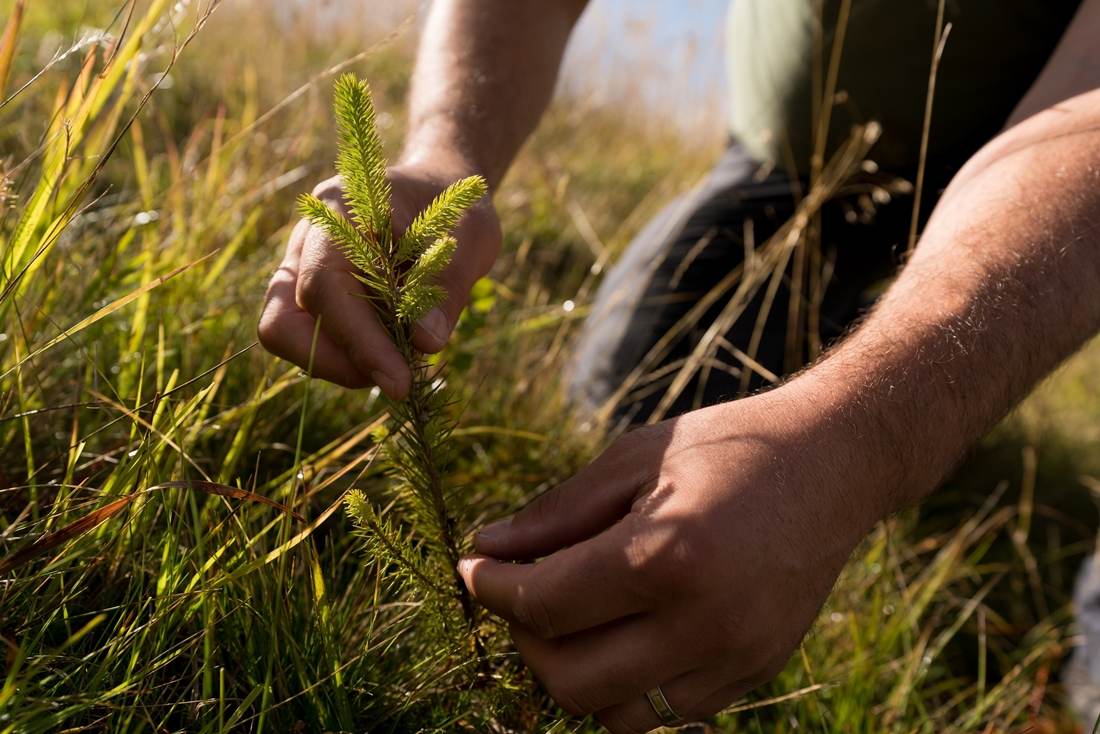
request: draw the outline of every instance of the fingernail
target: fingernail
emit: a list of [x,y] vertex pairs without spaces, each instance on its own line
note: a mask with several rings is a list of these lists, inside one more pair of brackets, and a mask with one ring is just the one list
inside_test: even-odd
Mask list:
[[438,307],[431,311],[418,322],[421,327],[432,337],[441,344],[446,343],[448,335],[448,325],[446,316]]
[[469,557],[465,557],[460,559],[457,565],[457,569],[460,575],[465,576],[469,571],[473,563],[473,559]]
[[498,540],[502,537],[509,531],[511,523],[511,519],[507,518],[502,520],[496,521],[482,528],[477,534],[478,538],[490,541]]
[[370,378],[382,391],[388,395],[392,395],[396,393],[396,381],[384,372],[377,370],[370,372]]

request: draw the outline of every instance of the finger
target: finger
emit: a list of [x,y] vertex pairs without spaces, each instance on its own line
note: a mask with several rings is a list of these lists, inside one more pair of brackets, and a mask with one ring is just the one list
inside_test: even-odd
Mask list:
[[312,226],[306,234],[296,291],[296,299],[299,305],[320,320],[321,328],[328,338],[342,350],[355,369],[375,383],[393,400],[401,400],[407,393],[411,383],[411,374],[404,359],[379,321],[375,310],[364,297],[364,287],[352,276],[351,266],[340,252],[329,246],[323,230]]
[[311,372],[312,376],[352,388],[363,388],[371,385],[370,381],[359,374],[343,354],[324,334],[320,333],[312,316],[298,307],[295,300],[295,284],[297,280],[300,254],[308,223],[302,220],[294,229],[289,239],[284,259],[270,282],[257,329],[259,340],[268,351]]
[[593,462],[564,483],[540,496],[515,515],[487,526],[478,533],[475,540],[477,552],[500,559],[531,559],[546,555],[590,537],[609,527],[627,514],[636,498],[651,488],[657,474],[662,448],[654,435],[643,435],[641,430],[638,436],[629,434],[603,453]]
[[699,721],[718,713],[730,704],[745,695],[755,687],[751,682],[741,681],[722,683],[713,670],[701,669],[641,689],[624,702],[596,712],[596,718],[613,734],[643,734],[664,725],[645,693],[658,684],[667,701],[682,723]]
[[294,298],[294,279],[284,265],[272,280],[267,301],[258,326],[258,335],[265,348],[273,354],[289,361],[308,371],[312,376],[350,388],[357,389],[372,386],[372,382],[355,368],[340,349],[318,328],[315,320],[311,315],[297,307]]
[[556,640],[544,640],[517,626],[512,627],[513,640],[523,659],[562,708],[574,715],[586,715],[631,701],[637,694],[694,669],[709,652],[697,642],[702,636],[690,633],[688,644],[672,644],[673,632],[654,615],[643,615],[598,629]]
[[[502,238],[498,220],[490,202],[486,198],[474,206],[460,221],[452,233],[458,243],[452,262],[436,279],[436,284],[442,287],[447,295],[443,302],[420,319],[413,328],[413,346],[421,352],[436,353],[444,348],[468,300],[470,291],[477,280],[488,273],[499,253]],[[426,182],[412,183],[405,186],[395,187],[393,197],[393,215],[394,237],[400,237],[415,218],[425,201],[416,195],[416,189],[424,186]],[[421,194],[429,198],[438,191],[420,190]]]
[[419,350],[425,353],[437,353],[445,347],[467,301],[475,282],[487,272],[487,267],[483,270],[473,258],[467,255],[475,248],[460,248],[455,253],[454,261],[436,278],[436,284],[442,287],[447,294],[442,304],[430,311],[417,322],[413,331],[413,345]]
[[590,540],[568,547],[534,564],[518,564],[503,562],[484,556],[470,556],[459,561],[459,571],[472,594],[490,611],[546,639],[567,635],[648,610],[653,604],[654,596],[638,578],[643,575],[631,562],[632,543],[636,541],[635,522],[623,521]]
[[304,245],[306,235],[310,227],[309,221],[304,219],[300,219],[292,230],[289,237],[283,261],[280,265],[290,267],[297,273],[300,262],[301,253]]

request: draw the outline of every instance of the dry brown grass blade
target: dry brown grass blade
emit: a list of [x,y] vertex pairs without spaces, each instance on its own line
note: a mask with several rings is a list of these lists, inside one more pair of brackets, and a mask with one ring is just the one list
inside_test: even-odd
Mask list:
[[56,531],[42,535],[28,546],[9,555],[0,561],[0,575],[20,567],[49,551],[94,529],[123,510],[133,501],[144,494],[171,488],[196,490],[208,494],[255,502],[272,507],[290,515],[300,522],[305,522],[305,518],[285,505],[254,492],[208,481],[169,481],[119,498],[97,509]]
[[882,128],[873,123],[863,128],[854,128],[849,138],[824,168],[819,179],[801,202],[793,218],[781,227],[757,253],[755,259],[743,265],[744,276],[730,299],[699,341],[665,392],[659,404],[648,418],[646,423],[655,423],[664,417],[691,380],[709,360],[713,359],[719,345],[718,337],[725,333],[741,315],[760,287],[778,271],[784,271],[792,253],[805,242],[803,234],[813,217],[855,170],[879,137]]
[[3,98],[9,76],[11,65],[17,45],[26,0],[16,0],[13,8],[4,29],[3,34],[0,38],[0,99]]
[[43,535],[26,547],[5,557],[0,563],[0,575],[22,566],[46,552],[66,542],[90,531],[118,513],[141,493],[134,493],[113,501],[56,531]]
[[258,493],[214,482],[189,480],[165,482],[143,491],[150,492],[170,488],[191,489],[214,495],[235,499],[251,501],[271,507],[289,515],[299,522],[306,522],[305,517],[285,505]]

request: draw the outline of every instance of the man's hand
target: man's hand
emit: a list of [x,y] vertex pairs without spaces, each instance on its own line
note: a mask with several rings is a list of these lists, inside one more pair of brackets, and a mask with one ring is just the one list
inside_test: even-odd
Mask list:
[[[713,714],[781,671],[816,616],[852,549],[886,510],[878,502],[859,496],[880,473],[849,459],[874,450],[844,437],[839,421],[828,421],[797,381],[766,394],[702,410],[627,434],[584,470],[513,517],[484,529],[475,540],[479,555],[463,559],[458,567],[474,596],[491,611],[511,621],[514,641],[523,658],[562,707],[575,715],[593,714],[613,732],[646,732],[660,724],[644,693],[659,685],[676,713],[689,721]],[[508,562],[542,558],[532,565]]]
[[[410,368],[383,328],[365,295],[364,286],[353,276],[354,268],[340,250],[329,241],[323,231],[302,219],[292,231],[283,261],[270,282],[258,329],[260,341],[272,353],[310,370],[314,376],[354,389],[376,385],[391,399],[402,399],[407,393],[411,380]],[[413,345],[422,352],[435,353],[444,347],[476,280],[487,273],[499,252],[501,241],[500,221],[487,198],[468,213],[455,232],[458,244],[454,260],[438,279],[449,295],[441,307],[428,313],[415,327]],[[428,205],[446,186],[462,176],[439,175],[419,165],[390,169],[395,236],[400,235],[419,211]],[[338,177],[321,183],[312,192],[336,210],[347,214]]]
[[[473,173],[481,174],[494,190],[550,100],[568,36],[588,0],[443,0],[432,4],[418,54],[409,101],[409,123],[401,165],[391,169],[395,228],[400,232],[446,185]],[[412,378],[408,367],[381,327],[343,255],[328,243],[322,232],[301,221],[290,236],[284,260],[272,279],[258,329],[260,340],[269,351],[309,370],[315,376],[355,389],[377,384],[392,400],[406,396]],[[500,223],[488,200],[467,214],[456,233],[458,247],[450,268],[441,277],[450,297],[438,312],[429,313],[416,329],[413,346],[426,353],[442,350],[476,279],[487,273],[501,247]],[[338,179],[323,182],[313,193],[339,211],[344,209]]]

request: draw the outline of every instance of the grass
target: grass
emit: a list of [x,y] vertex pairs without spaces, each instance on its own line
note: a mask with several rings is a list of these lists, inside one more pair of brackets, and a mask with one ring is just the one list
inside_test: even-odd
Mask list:
[[[376,497],[384,485],[373,438],[384,407],[378,397],[311,382],[255,347],[254,326],[263,290],[288,234],[297,195],[328,174],[336,143],[327,106],[333,77],[346,69],[372,81],[389,150],[400,140],[413,28],[355,30],[323,27],[304,13],[280,20],[260,1],[223,3],[202,25],[209,3],[27,3],[20,27],[0,43],[0,72],[14,49],[0,113],[3,285],[0,297],[0,639],[6,651],[0,699],[0,731],[488,731],[506,719],[522,730],[589,730],[587,723],[563,721],[520,670],[485,689],[453,690],[416,626],[416,608],[395,595],[340,506],[352,486]],[[1094,381],[1100,353],[1091,346],[991,435],[931,503],[880,525],[853,557],[813,631],[781,677],[719,719],[722,731],[982,732],[1073,731],[1058,675],[1074,639],[1068,597],[1077,564],[1093,545],[1097,516],[1085,483],[1100,475],[1100,389]],[[603,440],[572,420],[557,394],[570,337],[598,273],[668,196],[692,184],[718,148],[685,141],[675,128],[635,130],[614,111],[574,101],[555,107],[498,197],[506,234],[505,252],[491,283],[482,285],[448,356],[460,409],[453,482],[463,489],[470,527],[505,513],[570,474]]]

